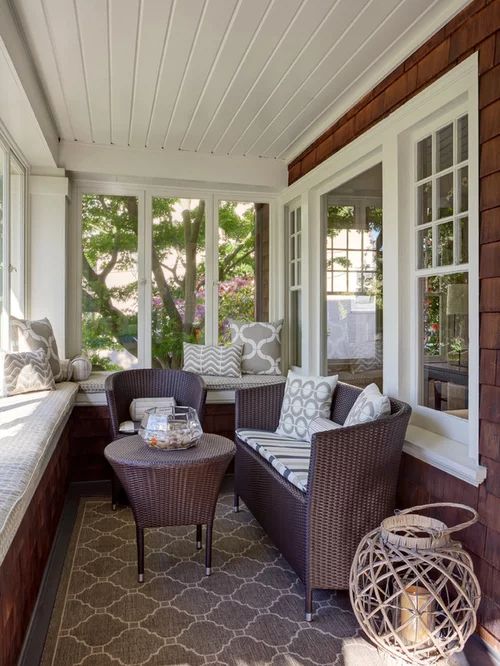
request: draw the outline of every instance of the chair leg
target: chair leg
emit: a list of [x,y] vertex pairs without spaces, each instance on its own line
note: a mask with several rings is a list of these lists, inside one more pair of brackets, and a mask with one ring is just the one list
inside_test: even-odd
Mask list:
[[119,497],[120,489],[120,484],[116,475],[114,471],[112,471],[111,485],[112,495],[112,510],[116,512]]
[[138,561],[138,582],[143,584],[144,580],[144,528],[136,526],[137,555]]
[[202,525],[197,523],[196,528],[196,546],[197,550],[201,550],[202,546]]
[[234,513],[238,513],[239,511],[239,495],[236,493],[234,493],[233,505],[233,509]]
[[212,524],[211,522],[207,524],[206,533],[206,549],[205,558],[206,574],[208,577],[211,573],[211,566],[212,544]]
[[308,623],[312,621],[313,605],[313,591],[307,584],[305,592],[305,619]]

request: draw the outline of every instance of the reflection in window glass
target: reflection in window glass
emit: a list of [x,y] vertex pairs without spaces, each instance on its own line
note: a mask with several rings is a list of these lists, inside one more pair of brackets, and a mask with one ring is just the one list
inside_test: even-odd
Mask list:
[[419,279],[421,323],[423,344],[421,356],[422,369],[421,404],[427,407],[444,412],[463,419],[468,418],[468,359],[469,337],[468,292],[468,273],[452,273],[445,275],[436,275]]
[[468,263],[468,217],[464,217],[459,219],[459,250],[458,263]]
[[438,225],[437,230],[437,265],[442,266],[453,264],[453,222],[451,221]]
[[464,116],[457,120],[457,161],[462,162],[468,159],[468,116]]
[[183,342],[203,343],[205,331],[205,201],[196,199],[153,197],[152,204],[152,302],[151,312],[152,334],[152,367],[173,368],[182,367]]
[[[381,165],[377,166],[327,195],[327,215],[325,235],[326,332],[327,374],[338,374],[341,380],[359,386],[365,386],[375,381],[382,390],[383,350],[382,305],[383,247],[381,193],[379,197],[370,196],[378,203],[366,204],[365,183],[376,184],[381,188]],[[343,194],[343,189],[357,193],[353,195]]]
[[417,179],[420,180],[429,177],[432,173],[432,135],[424,139],[417,144]]
[[450,124],[437,132],[437,173],[453,165],[453,124]]
[[432,221],[432,181],[419,186],[417,191],[418,201],[418,224],[424,224]]
[[93,194],[84,194],[82,198],[82,346],[96,369],[130,368],[138,364],[137,340],[138,286],[137,256],[138,240],[138,201],[136,197]]
[[453,173],[449,173],[437,179],[438,214],[438,218],[441,219],[453,215]]
[[458,171],[459,193],[459,212],[464,212],[468,211],[468,167],[466,166]]
[[426,228],[426,229],[418,231],[417,239],[418,247],[418,269],[432,268],[432,228]]

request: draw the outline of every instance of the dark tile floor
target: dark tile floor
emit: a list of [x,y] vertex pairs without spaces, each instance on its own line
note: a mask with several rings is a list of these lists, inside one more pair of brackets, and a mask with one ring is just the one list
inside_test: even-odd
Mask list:
[[[59,528],[49,562],[36,608],[18,666],[36,666],[40,661],[56,595],[67,549],[75,521],[80,497],[102,496],[110,493],[109,485],[105,482],[92,484],[72,484],[69,490]],[[492,652],[476,635],[469,640],[464,653],[455,656],[449,661],[449,666],[500,666],[500,655]],[[228,478],[225,484],[225,490],[231,490],[232,479]],[[349,663],[349,666],[370,666],[366,664]]]

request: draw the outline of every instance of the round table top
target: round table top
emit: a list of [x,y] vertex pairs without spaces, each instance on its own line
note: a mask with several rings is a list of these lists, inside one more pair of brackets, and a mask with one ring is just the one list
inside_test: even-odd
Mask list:
[[235,447],[232,441],[222,436],[213,434],[203,434],[195,446],[186,449],[164,450],[148,446],[139,435],[133,435],[115,440],[106,447],[104,453],[106,458],[111,462],[115,462],[119,464],[141,467],[176,467],[193,464],[199,464],[221,458],[234,455]]

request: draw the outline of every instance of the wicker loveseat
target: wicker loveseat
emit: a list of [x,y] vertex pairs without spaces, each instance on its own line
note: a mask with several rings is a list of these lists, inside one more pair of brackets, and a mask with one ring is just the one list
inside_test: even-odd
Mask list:
[[[357,546],[362,537],[393,512],[401,453],[411,409],[406,403],[391,399],[391,414],[372,422],[319,433],[312,436],[308,477],[306,491],[301,490],[285,478],[270,463],[243,440],[249,428],[272,432],[277,429],[285,388],[284,384],[236,391],[236,406],[235,511],[240,497],[265,530],[304,583],[306,620],[312,620],[312,594],[314,589],[347,589],[351,563]],[[342,425],[361,390],[339,382],[335,388],[330,419]]]

